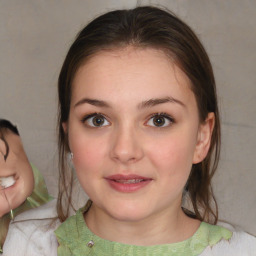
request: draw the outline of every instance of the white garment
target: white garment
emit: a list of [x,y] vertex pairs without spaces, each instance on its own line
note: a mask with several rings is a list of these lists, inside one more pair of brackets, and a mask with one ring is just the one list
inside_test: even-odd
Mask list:
[[8,232],[3,248],[3,256],[57,256],[57,249],[58,245],[57,240],[54,234],[54,231],[60,224],[59,220],[56,219],[57,216],[56,211],[56,200],[54,200],[42,206],[25,212],[17,216],[10,224]]
[[246,233],[242,231],[235,231],[229,241],[223,240],[222,240],[214,246],[212,248],[209,246],[206,248],[200,256],[256,256],[256,237],[253,236]]

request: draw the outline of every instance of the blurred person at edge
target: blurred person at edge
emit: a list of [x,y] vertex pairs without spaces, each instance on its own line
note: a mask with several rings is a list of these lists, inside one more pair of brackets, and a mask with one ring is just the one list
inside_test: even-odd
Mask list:
[[[3,254],[3,247],[9,228],[16,222],[19,217],[16,217],[21,213],[37,207],[51,201],[51,197],[48,193],[44,180],[41,174],[34,165],[30,163],[24,149],[18,129],[8,120],[4,119],[0,119],[0,254]],[[17,247],[21,246],[18,239],[12,246]]]

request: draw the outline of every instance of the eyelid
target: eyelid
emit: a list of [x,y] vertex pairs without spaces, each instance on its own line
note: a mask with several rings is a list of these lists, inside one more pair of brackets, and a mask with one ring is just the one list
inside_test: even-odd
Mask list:
[[99,112],[95,112],[93,113],[92,113],[84,115],[84,116],[81,120],[82,122],[87,120],[92,117],[97,116],[97,115],[102,116],[107,119],[108,119],[105,115]]

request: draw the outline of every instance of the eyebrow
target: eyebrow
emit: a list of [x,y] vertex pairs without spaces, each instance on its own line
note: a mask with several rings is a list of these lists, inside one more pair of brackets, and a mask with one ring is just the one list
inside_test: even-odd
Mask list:
[[144,101],[140,104],[139,103],[139,108],[146,108],[155,106],[160,104],[169,103],[176,103],[186,108],[186,105],[181,101],[172,97],[167,96],[169,97],[159,98],[155,98]]
[[[186,107],[186,105],[181,101],[172,97],[171,97],[167,96],[169,97],[159,98],[154,98],[144,101],[138,105],[138,107],[139,109],[152,107],[160,104],[169,103],[176,103],[182,106],[182,107]],[[103,107],[110,108],[111,106],[106,102],[102,100],[92,99],[88,98],[84,98],[80,100],[73,106],[76,107],[86,103],[92,105],[99,107]]]
[[94,99],[84,98],[80,100],[73,106],[75,107],[79,106],[83,104],[87,103],[91,105],[93,105],[99,107],[105,107],[109,108],[110,106],[107,102],[100,100]]

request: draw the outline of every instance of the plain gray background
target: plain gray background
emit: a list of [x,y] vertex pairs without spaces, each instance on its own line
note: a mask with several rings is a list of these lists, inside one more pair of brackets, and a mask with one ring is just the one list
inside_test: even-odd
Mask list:
[[223,135],[221,159],[218,171],[214,180],[214,189],[219,204],[220,218],[240,226],[249,232],[256,234],[256,174],[255,170],[256,162],[256,67],[256,0],[205,0],[142,1],[128,0],[65,0],[61,1],[39,0],[0,0],[0,117],[9,119],[18,125],[26,151],[30,159],[41,171],[44,175],[50,192],[55,195],[57,191],[57,146],[56,141],[57,77],[66,53],[76,34],[89,20],[106,11],[117,8],[134,7],[138,4],[159,4],[168,8],[174,12],[191,26],[202,41],[206,48],[212,61],[217,83],[222,120],[222,131]]

